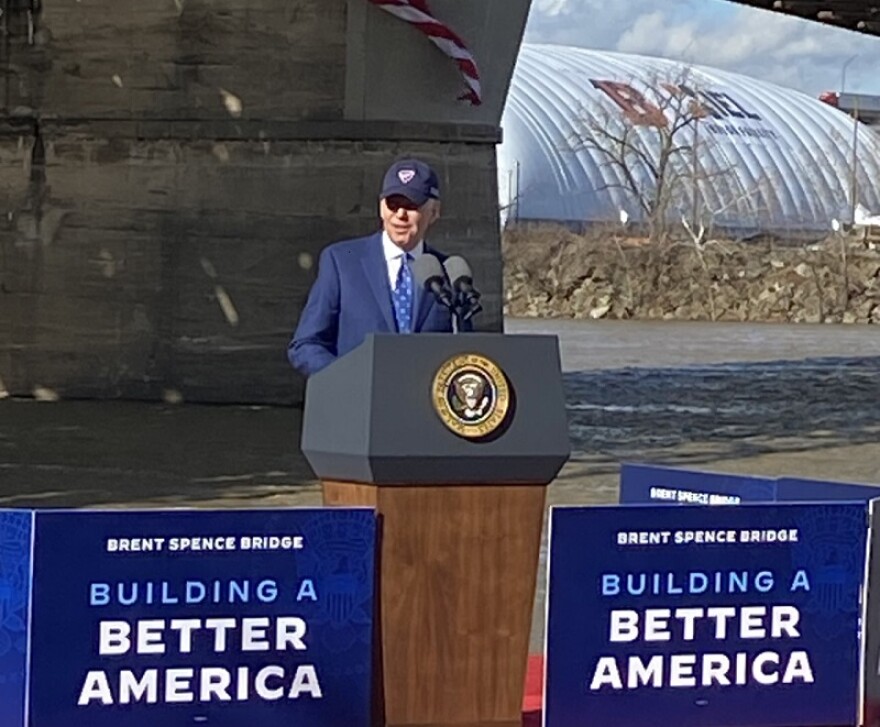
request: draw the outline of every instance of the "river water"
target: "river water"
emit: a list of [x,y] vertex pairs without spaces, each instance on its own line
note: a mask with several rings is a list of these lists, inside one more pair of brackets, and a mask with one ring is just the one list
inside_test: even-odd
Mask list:
[[[619,463],[631,461],[767,476],[787,475],[821,479],[880,484],[880,327],[824,325],[597,322],[562,320],[509,320],[506,328],[509,333],[541,333],[559,336],[573,453],[571,460],[549,490],[549,505],[596,505],[616,502]],[[535,651],[542,649],[547,550],[546,528],[539,568],[531,647]]]
[[509,318],[504,322],[506,333],[549,334],[559,336],[563,369],[570,371],[620,368],[634,366],[665,368],[698,365],[844,357],[865,358],[880,356],[880,326],[827,324],[717,323],[662,321],[591,321],[564,319],[531,319]]
[[[559,337],[575,461],[617,462],[631,458],[697,461],[721,460],[795,448],[799,451],[875,443],[880,425],[880,327],[832,325],[652,322],[596,322],[513,319],[507,322],[507,332],[552,334]],[[880,463],[842,460],[838,479],[880,476]]]
[[[550,503],[604,503],[616,501],[617,468],[622,461],[677,463],[764,474],[787,474],[880,483],[880,327],[838,325],[591,321],[510,319],[505,323],[508,333],[548,333],[559,337],[573,453],[571,460],[549,490]],[[66,400],[56,402],[0,401],[0,503],[74,506],[111,504],[239,506],[312,503],[320,501],[312,473],[298,450],[300,411],[289,408]]]
[[[637,461],[770,476],[787,475],[880,484],[880,327],[838,325],[530,320],[507,320],[508,333],[541,333],[559,336],[573,457],[547,491],[549,505],[608,504],[616,501],[620,462]],[[148,507],[159,506],[267,507],[321,504],[320,491],[298,449],[300,413],[289,408],[150,403],[62,401],[0,400],[0,505]],[[543,629],[546,541],[544,537],[531,648],[540,650]]]

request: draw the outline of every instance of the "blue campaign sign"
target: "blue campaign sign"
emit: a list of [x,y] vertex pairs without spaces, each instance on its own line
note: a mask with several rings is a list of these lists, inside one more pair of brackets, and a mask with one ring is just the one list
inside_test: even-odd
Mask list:
[[551,513],[545,696],[545,727],[643,727],[660,724],[681,727],[778,727],[852,724],[856,723],[860,660],[860,590],[865,570],[868,507],[864,502],[778,505],[747,504],[737,507],[553,507]]
[[305,724],[317,727],[367,727],[370,723],[371,647],[375,521],[372,510],[298,510],[256,511],[37,512],[35,520],[32,605],[29,727],[198,725],[276,727],[280,724]]
[[873,726],[880,724],[880,501],[873,500],[869,504],[871,525],[864,605],[863,664],[862,676],[863,682],[863,700],[860,725]]
[[697,505],[736,505],[748,502],[843,501],[869,500],[880,497],[880,486],[785,477],[773,478],[627,463],[621,466],[619,500],[620,504]]
[[827,500],[838,501],[847,500],[851,501],[860,500],[866,501],[880,497],[880,487],[872,485],[790,478],[777,479],[777,498],[778,502],[801,501],[822,501]]
[[25,724],[27,641],[27,621],[29,608],[32,514],[27,511],[0,510],[0,725],[10,725],[16,727]]
[[763,477],[730,474],[626,463],[621,466],[619,500],[620,504],[699,505],[736,505],[746,502],[771,502],[777,500],[777,485],[775,480]]

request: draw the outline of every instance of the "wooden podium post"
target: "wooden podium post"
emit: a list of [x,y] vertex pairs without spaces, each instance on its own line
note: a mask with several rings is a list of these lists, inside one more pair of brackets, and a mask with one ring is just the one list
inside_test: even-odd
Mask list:
[[380,486],[351,483],[323,482],[325,506],[372,506],[378,511],[381,543],[378,567],[377,645],[382,678],[384,709],[379,710],[377,726],[387,727],[456,725],[460,727],[520,727],[523,696],[546,488],[540,485],[504,486]]
[[[374,727],[520,727],[546,489],[569,456],[568,430],[556,337],[532,336],[420,334],[416,336],[377,335],[309,380],[304,416],[302,449],[322,483],[325,506],[373,507],[378,515],[377,584],[374,638]],[[443,404],[468,397],[463,388],[482,377],[486,385],[477,398],[482,402],[486,391],[504,401],[505,423],[476,438],[451,425]]]

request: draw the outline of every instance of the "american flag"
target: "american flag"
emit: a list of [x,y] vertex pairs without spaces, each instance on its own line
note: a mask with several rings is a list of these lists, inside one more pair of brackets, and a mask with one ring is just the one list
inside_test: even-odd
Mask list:
[[482,101],[480,74],[475,59],[459,36],[450,28],[435,17],[428,6],[428,0],[368,0],[381,9],[414,26],[423,33],[445,54],[455,61],[464,79],[467,89],[458,99],[467,101],[473,105],[480,105]]

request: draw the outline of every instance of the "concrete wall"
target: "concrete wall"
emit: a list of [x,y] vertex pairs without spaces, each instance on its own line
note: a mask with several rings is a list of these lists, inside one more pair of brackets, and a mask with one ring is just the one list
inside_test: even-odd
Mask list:
[[434,244],[469,257],[487,295],[482,328],[498,330],[501,324],[501,271],[496,204],[495,147],[498,123],[529,0],[485,0],[479,3],[436,2],[435,10],[465,36],[485,63],[486,104],[475,109],[455,101],[462,84],[453,65],[417,32],[362,0],[48,0],[30,17],[20,0],[10,21],[10,39],[0,59],[4,89],[0,131],[0,389],[27,396],[40,386],[66,397],[182,398],[186,400],[285,403],[301,401],[302,383],[285,362],[285,348],[314,275],[314,259],[327,242],[377,229],[376,196],[382,171],[396,156],[417,154],[436,164],[447,192]]
[[468,125],[479,123],[499,125],[530,2],[487,0],[466,3],[459,0],[432,0],[430,8],[462,38],[475,57],[481,73],[483,102],[481,106],[453,102],[466,88],[455,64],[439,55],[438,49],[429,42],[424,42],[416,30],[385,12],[378,12],[363,0],[350,0],[347,42],[348,64],[345,111],[348,118],[418,120],[436,119]]

